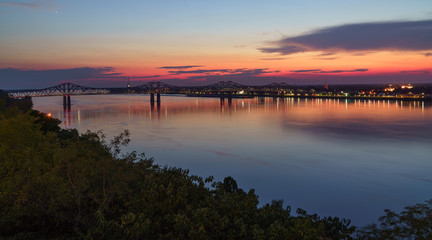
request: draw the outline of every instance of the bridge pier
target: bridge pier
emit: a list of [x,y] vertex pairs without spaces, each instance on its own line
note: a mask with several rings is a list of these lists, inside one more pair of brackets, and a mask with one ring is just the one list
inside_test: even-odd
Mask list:
[[[151,92],[153,93],[150,93],[150,103],[153,104],[155,103],[155,93]],[[157,92],[156,95],[156,101],[159,105],[161,101],[161,97],[159,92]]]
[[71,109],[71,98],[69,94],[67,98],[68,100],[67,99],[68,103],[68,111],[72,110]]
[[67,105],[67,99],[66,95],[63,95],[63,103],[64,111],[66,111]]
[[150,93],[150,102],[153,106],[155,101],[154,93]]
[[71,109],[71,99],[70,95],[63,95],[63,105],[64,111],[68,110],[69,112]]

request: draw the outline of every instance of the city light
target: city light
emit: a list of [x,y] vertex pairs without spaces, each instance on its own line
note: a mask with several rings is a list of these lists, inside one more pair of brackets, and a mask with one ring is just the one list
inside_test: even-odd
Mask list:
[[414,87],[410,84],[406,85],[402,85],[401,88],[404,89],[411,89]]

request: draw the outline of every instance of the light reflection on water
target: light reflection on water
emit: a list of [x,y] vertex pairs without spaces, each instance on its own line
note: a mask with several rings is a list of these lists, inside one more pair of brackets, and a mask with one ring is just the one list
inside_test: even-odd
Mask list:
[[255,188],[262,204],[275,199],[283,199],[286,204],[325,216],[336,216],[351,218],[354,224],[361,225],[375,221],[385,208],[400,210],[404,206],[421,202],[432,198],[431,156],[432,152],[432,110],[430,103],[419,101],[358,100],[273,98],[233,99],[230,104],[226,99],[222,104],[218,98],[193,98],[178,96],[162,96],[162,104],[151,106],[147,95],[102,95],[98,96],[72,96],[72,111],[64,113],[61,97],[48,97],[34,98],[35,108],[44,112],[49,112],[63,121],[63,127],[77,128],[80,132],[103,129],[108,136],[115,136],[125,129],[130,129],[132,142],[128,149],[146,153],[147,157],[155,157],[156,163],[190,169],[193,174],[204,176],[214,175],[217,181],[232,175],[243,189]]

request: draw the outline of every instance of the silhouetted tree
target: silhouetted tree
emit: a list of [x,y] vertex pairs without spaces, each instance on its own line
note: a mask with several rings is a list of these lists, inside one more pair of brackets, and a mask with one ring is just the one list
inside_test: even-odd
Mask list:
[[368,240],[371,239],[417,239],[421,240],[432,239],[432,199],[423,203],[405,207],[403,211],[399,214],[386,208],[385,215],[379,218],[380,224],[371,224],[360,230],[358,234],[360,239]]

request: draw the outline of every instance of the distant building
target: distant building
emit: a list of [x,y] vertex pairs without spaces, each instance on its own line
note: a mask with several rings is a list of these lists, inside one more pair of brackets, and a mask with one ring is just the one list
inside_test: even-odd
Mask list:
[[130,80],[128,76],[127,88],[130,89],[131,87]]
[[328,90],[328,83],[326,81],[324,84],[324,88]]
[[415,88],[410,84],[406,84],[408,85],[402,85],[401,88],[404,89],[410,89]]

